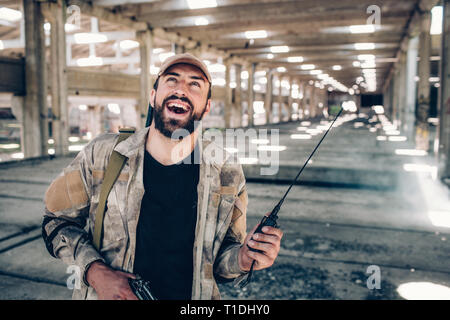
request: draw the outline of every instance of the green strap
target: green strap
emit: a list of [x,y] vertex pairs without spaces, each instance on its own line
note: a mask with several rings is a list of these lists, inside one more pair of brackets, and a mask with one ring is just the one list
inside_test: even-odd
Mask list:
[[[104,175],[104,179],[102,183],[101,188],[98,207],[96,212],[94,228],[93,239],[93,244],[96,249],[100,251],[104,216],[105,212],[106,205],[107,199],[111,190],[121,171],[128,158],[117,152],[113,150],[109,160],[109,162]],[[119,143],[123,141],[135,132],[132,130],[121,130],[117,141],[114,147]]]

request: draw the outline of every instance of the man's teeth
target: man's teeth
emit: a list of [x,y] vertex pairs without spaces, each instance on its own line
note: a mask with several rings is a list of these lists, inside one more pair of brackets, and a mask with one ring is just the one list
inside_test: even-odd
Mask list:
[[172,108],[174,107],[178,108],[182,108],[184,111],[188,111],[190,109],[186,106],[181,104],[171,103],[167,106]]

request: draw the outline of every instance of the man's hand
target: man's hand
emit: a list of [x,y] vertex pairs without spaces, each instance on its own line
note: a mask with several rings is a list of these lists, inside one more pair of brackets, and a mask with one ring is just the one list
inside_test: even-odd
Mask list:
[[95,290],[98,296],[99,300],[139,300],[134,294],[131,289],[128,282],[128,278],[137,278],[132,274],[111,269],[101,261],[97,261],[92,263],[87,271],[86,280]]
[[[257,224],[247,236],[242,247],[241,247],[238,260],[240,269],[244,271],[249,271],[253,260],[255,260],[254,270],[260,270],[272,266],[279,252],[281,239],[284,233],[279,229],[267,226],[262,228],[263,234],[261,233],[253,234],[259,224]],[[252,251],[246,246],[262,251],[262,253]]]

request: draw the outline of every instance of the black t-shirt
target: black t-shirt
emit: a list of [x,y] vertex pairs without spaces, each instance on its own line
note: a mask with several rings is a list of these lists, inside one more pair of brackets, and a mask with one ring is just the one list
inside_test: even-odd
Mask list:
[[193,162],[194,152],[198,152],[197,148],[187,159],[191,159],[188,165],[185,160],[180,164],[165,166],[155,160],[146,150],[144,162],[144,182],[145,192],[142,200],[140,215],[137,228],[134,272],[150,282],[152,292],[157,299],[167,300],[171,299],[186,300],[191,299],[193,275],[193,248],[197,215],[197,188],[199,177],[199,165]]

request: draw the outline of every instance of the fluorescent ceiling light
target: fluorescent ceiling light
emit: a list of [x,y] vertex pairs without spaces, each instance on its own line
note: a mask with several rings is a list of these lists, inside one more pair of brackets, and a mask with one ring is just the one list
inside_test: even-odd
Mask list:
[[334,65],[332,68],[333,70],[338,71],[342,69],[342,66],[338,65]]
[[159,54],[165,51],[164,50],[163,48],[156,48],[152,50],[152,53],[155,54]]
[[268,54],[267,55],[268,60],[269,59],[273,59],[274,57],[274,55],[270,53]]
[[286,72],[286,68],[284,67],[279,67],[275,70],[277,70],[277,72]]
[[318,75],[322,73],[322,71],[320,70],[312,70],[311,69],[310,74],[314,75]]
[[187,0],[187,3],[190,9],[197,9],[206,8],[217,7],[217,3],[216,0]]
[[94,66],[99,66],[103,65],[103,59],[99,57],[91,56],[87,58],[81,58],[76,60],[77,65],[81,67]]
[[0,149],[16,149],[20,147],[20,145],[18,144],[2,144],[1,146],[0,144]]
[[203,17],[198,17],[200,18],[196,18],[195,23],[196,26],[208,25],[209,24],[209,20],[207,18]]
[[139,47],[139,43],[138,41],[130,40],[122,40],[119,45],[122,50],[126,50],[133,49]]
[[75,43],[79,44],[83,44],[100,43],[105,42],[108,40],[106,36],[106,35],[101,34],[97,33],[78,33],[74,34]]
[[22,17],[23,16],[21,11],[16,10],[5,7],[1,7],[3,8],[0,8],[0,20],[5,20],[11,22],[15,22],[21,19]]
[[153,65],[151,65],[150,68],[150,74],[155,75],[157,75],[159,72],[160,68]]
[[242,71],[241,74],[241,79],[244,79],[245,80],[249,78],[249,74],[248,71]]
[[108,110],[111,112],[115,114],[120,114],[121,110],[120,112],[120,106],[118,104],[114,103],[109,103],[111,104],[107,104]]
[[371,33],[375,32],[375,26],[372,24],[367,24],[365,25],[353,25],[349,26],[350,32],[353,33]]
[[356,50],[371,50],[375,49],[375,44],[373,43],[355,43],[354,46]]
[[360,67],[360,63],[361,65],[360,61],[353,61],[352,65],[354,66],[352,67]]
[[246,31],[245,34],[246,38],[249,39],[266,38],[267,38],[267,34],[266,30],[257,30],[255,31]]
[[300,63],[304,61],[303,57],[299,56],[295,56],[293,57],[289,57],[287,58],[288,62],[293,63]]
[[79,152],[80,151],[84,148],[84,145],[72,145],[68,147],[68,150],[71,151]]
[[359,66],[364,69],[369,68],[375,68],[376,66],[375,62],[373,61],[367,61],[363,63]]
[[375,60],[375,55],[371,54],[360,54],[362,55],[358,55],[358,60],[362,61],[367,60]]
[[215,64],[211,64],[207,66],[209,72],[213,73],[220,72],[225,72],[226,70],[226,66],[221,64],[217,64],[217,63]]
[[389,141],[394,142],[402,142],[407,141],[407,137],[405,136],[389,136],[388,139]]
[[4,49],[4,45],[2,40],[0,40],[0,50],[3,50]]
[[431,23],[430,34],[433,35],[438,35],[442,33],[443,25],[443,7],[441,6],[436,6],[432,8],[431,13]]
[[269,48],[272,53],[284,53],[289,52],[289,47],[287,46],[273,46]]
[[304,64],[299,67],[303,70],[311,70],[315,69],[315,65],[313,64]]
[[212,85],[217,86],[225,86],[226,82],[225,79],[217,78],[213,79],[212,80]]
[[159,55],[159,59],[162,63],[163,62],[168,58],[175,55],[175,53],[171,52],[167,52],[163,53],[160,53]]
[[72,32],[76,30],[79,30],[80,28],[80,27],[74,24],[66,23],[65,26],[65,31],[68,32]]

